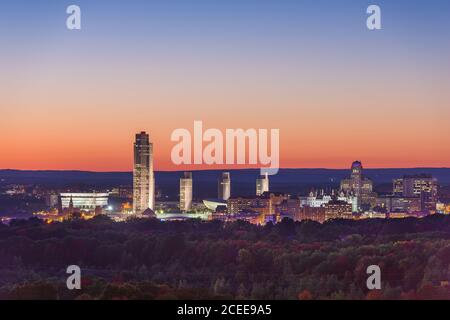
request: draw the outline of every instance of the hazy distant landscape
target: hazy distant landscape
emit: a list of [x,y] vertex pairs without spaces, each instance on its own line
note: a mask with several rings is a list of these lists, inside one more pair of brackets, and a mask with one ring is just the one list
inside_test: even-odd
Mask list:
[[[132,185],[132,172],[98,172],[76,171],[36,171],[0,170],[0,184],[39,184],[49,187],[62,187],[80,185],[96,188],[108,188],[120,185]],[[270,177],[271,190],[293,194],[308,192],[312,188],[337,188],[341,179],[348,177],[349,169],[280,169],[278,174]],[[450,168],[408,168],[406,169],[364,169],[364,175],[373,181],[378,192],[390,192],[392,185],[392,179],[401,177],[405,175],[424,174],[430,174],[438,179],[440,186],[445,187],[450,185]],[[217,181],[222,171],[216,170],[208,171],[193,171],[194,198],[208,198],[215,197],[217,193]],[[255,190],[255,180],[259,173],[259,169],[247,169],[243,170],[227,170],[231,173],[232,185],[232,195],[254,195]],[[179,178],[183,172],[168,172],[156,171],[155,178],[157,187],[166,195],[177,195],[179,190]]]

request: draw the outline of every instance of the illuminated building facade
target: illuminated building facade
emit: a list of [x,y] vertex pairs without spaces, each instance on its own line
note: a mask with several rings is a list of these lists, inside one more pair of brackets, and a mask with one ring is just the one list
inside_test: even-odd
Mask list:
[[120,187],[113,188],[110,195],[116,197],[124,199],[132,199],[133,197],[133,187],[131,186],[118,186]]
[[323,192],[319,192],[321,193],[311,191],[308,196],[304,197],[301,197],[301,205],[303,206],[307,206],[313,208],[317,208],[321,207],[326,204],[332,200],[332,195],[328,195]]
[[228,172],[223,172],[221,178],[218,183],[218,199],[221,200],[226,201],[230,198],[231,194],[231,182],[230,173]]
[[216,199],[205,199],[204,201],[203,199],[203,204],[204,204],[206,208],[214,212],[216,211],[218,207],[227,207],[227,201],[223,201],[223,200],[220,201]]
[[182,178],[180,178],[180,210],[184,212],[190,211],[192,207],[193,185],[192,172],[185,172]]
[[404,178],[399,178],[401,179],[394,179],[393,182],[393,194],[397,196],[403,196],[403,190],[404,192],[403,184],[404,186],[403,179]]
[[233,214],[237,214],[243,211],[248,210],[254,206],[256,202],[254,198],[238,197],[234,198],[229,198],[227,202],[227,213],[233,215]]
[[369,211],[371,212],[366,212],[360,215],[358,219],[362,220],[367,219],[386,219],[388,216],[388,214],[379,212]]
[[416,212],[421,211],[421,202],[419,197],[414,197],[392,196],[384,196],[382,197],[377,197],[376,206],[384,209],[388,212],[403,212],[412,213]]
[[373,191],[373,184],[371,180],[367,178],[363,177],[363,167],[361,161],[354,161],[351,167],[351,174],[349,179],[345,179],[341,181],[341,191],[348,195],[352,195],[356,197],[358,210],[363,206],[374,207],[376,202],[376,195]]
[[450,213],[450,203],[446,202],[448,203],[442,202],[438,202],[436,206],[436,209],[438,213],[443,214],[449,215]]
[[352,205],[352,212],[358,212],[357,197],[349,193],[347,194],[342,191],[336,195],[333,189],[332,194],[325,194],[324,191],[318,192],[310,192],[308,196],[300,196],[300,206],[303,207],[318,208],[322,207],[331,201],[336,200],[344,201]]
[[415,175],[413,176],[406,176],[401,179],[395,179],[393,182],[393,191],[394,195],[409,198],[415,197],[420,198],[421,211],[425,211],[436,212],[436,205],[438,198],[438,183],[437,179],[429,175]]
[[150,141],[149,136],[146,132],[137,133],[136,135],[134,146],[134,159],[133,182],[133,210],[134,214],[142,214],[147,208],[154,209],[155,195],[154,188],[153,155],[153,145]]
[[85,211],[91,211],[100,210],[97,208],[104,208],[108,206],[109,193],[61,193],[60,196],[62,208],[65,209],[73,208]]
[[323,207],[310,207],[306,206],[301,208],[300,209],[298,213],[295,217],[296,222],[297,221],[314,221],[319,223],[323,223],[326,219],[325,214],[325,208]]
[[325,220],[336,219],[351,219],[353,218],[352,213],[352,205],[347,202],[343,201],[335,200],[328,203],[324,206],[325,210]]
[[256,180],[256,194],[257,196],[261,196],[264,193],[269,191],[269,180],[268,173],[264,173],[266,174],[263,176],[262,176]]

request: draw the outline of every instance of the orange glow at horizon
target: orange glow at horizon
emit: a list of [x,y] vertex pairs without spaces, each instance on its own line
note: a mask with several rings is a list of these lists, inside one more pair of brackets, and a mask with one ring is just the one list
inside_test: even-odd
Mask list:
[[[82,11],[87,13],[82,30],[70,31],[66,29],[64,9],[54,1],[47,1],[45,6],[31,0],[25,7],[21,1],[6,1],[0,16],[2,46],[0,78],[0,169],[49,170],[133,171],[133,144],[136,132],[147,131],[154,146],[154,170],[192,170],[254,168],[259,166],[215,166],[199,165],[177,166],[171,162],[171,150],[176,143],[169,140],[174,129],[185,128],[192,132],[194,120],[202,121],[205,129],[280,129],[280,168],[349,168],[353,160],[361,160],[365,168],[450,167],[450,45],[448,33],[450,23],[448,5],[425,5],[419,1],[408,1],[408,15],[404,11],[404,4],[386,0],[385,10],[390,16],[382,30],[370,31],[365,27],[366,9],[355,1],[347,1],[345,5],[330,0],[325,11],[321,1],[224,1],[200,1],[196,4],[137,1],[133,6],[124,1],[113,1],[107,6],[88,0]],[[120,24],[120,28],[111,27],[111,21]]]
[[[169,140],[172,131],[180,127],[192,131],[194,120],[202,120],[205,128],[232,129],[266,128],[280,130],[280,168],[348,168],[351,162],[358,159],[368,168],[429,167],[450,167],[450,92],[445,89],[445,82],[427,82],[421,79],[422,73],[399,75],[393,71],[387,74],[375,74],[373,79],[364,79],[365,71],[356,72],[349,78],[342,78],[336,73],[332,77],[323,70],[309,78],[305,75],[298,79],[287,73],[285,83],[265,78],[262,70],[248,70],[237,80],[234,75],[235,70],[216,70],[213,82],[203,73],[185,79],[183,73],[163,76],[156,71],[153,77],[133,70],[129,71],[123,66],[117,70],[107,70],[106,65],[96,70],[80,69],[74,73],[63,68],[17,76],[11,75],[10,81],[0,85],[1,108],[0,127],[0,168],[48,170],[132,171],[134,134],[141,131],[148,132],[154,145],[154,164],[156,170],[193,170],[223,168],[223,166],[174,166],[170,160],[171,148],[176,144]],[[249,166],[226,166],[231,169]]]

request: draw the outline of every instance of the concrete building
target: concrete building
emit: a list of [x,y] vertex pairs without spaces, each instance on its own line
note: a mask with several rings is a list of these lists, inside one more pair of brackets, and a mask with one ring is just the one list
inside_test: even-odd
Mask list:
[[136,135],[134,146],[134,158],[133,181],[133,213],[138,215],[143,213],[147,209],[154,210],[155,196],[155,191],[153,165],[153,145],[150,141],[148,133],[142,132],[137,134]]
[[231,182],[230,173],[228,172],[223,172],[221,178],[218,183],[218,199],[221,200],[226,201],[230,198],[231,194]]
[[61,201],[61,205],[63,209],[69,209],[70,207],[81,210],[86,211],[95,211],[97,207],[104,208],[108,207],[108,203],[109,193],[97,193],[61,193],[60,196]]
[[266,192],[269,192],[269,180],[268,173],[264,173],[266,174],[263,176],[262,176],[256,180],[256,195],[259,196],[260,196]]
[[186,212],[190,210],[191,210],[192,206],[193,190],[193,184],[192,173],[190,172],[185,172],[182,178],[180,178],[180,209],[182,212]]

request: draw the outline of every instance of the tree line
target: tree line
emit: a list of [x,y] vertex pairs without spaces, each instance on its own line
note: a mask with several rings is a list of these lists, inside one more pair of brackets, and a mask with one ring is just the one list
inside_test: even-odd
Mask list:
[[[286,218],[281,223],[258,226],[241,221],[228,224],[217,221],[184,221],[162,222],[155,219],[132,219],[125,222],[114,222],[104,215],[87,221],[76,220],[47,224],[37,219],[11,221],[9,225],[0,225],[0,299],[245,299],[449,299],[450,259],[450,217],[434,215],[423,219],[375,220],[356,221],[336,220],[321,224],[313,222],[295,222]],[[79,265],[82,271],[82,290],[67,290],[65,283],[67,265]],[[369,291],[366,286],[367,266],[380,265],[382,273],[382,290]]]

